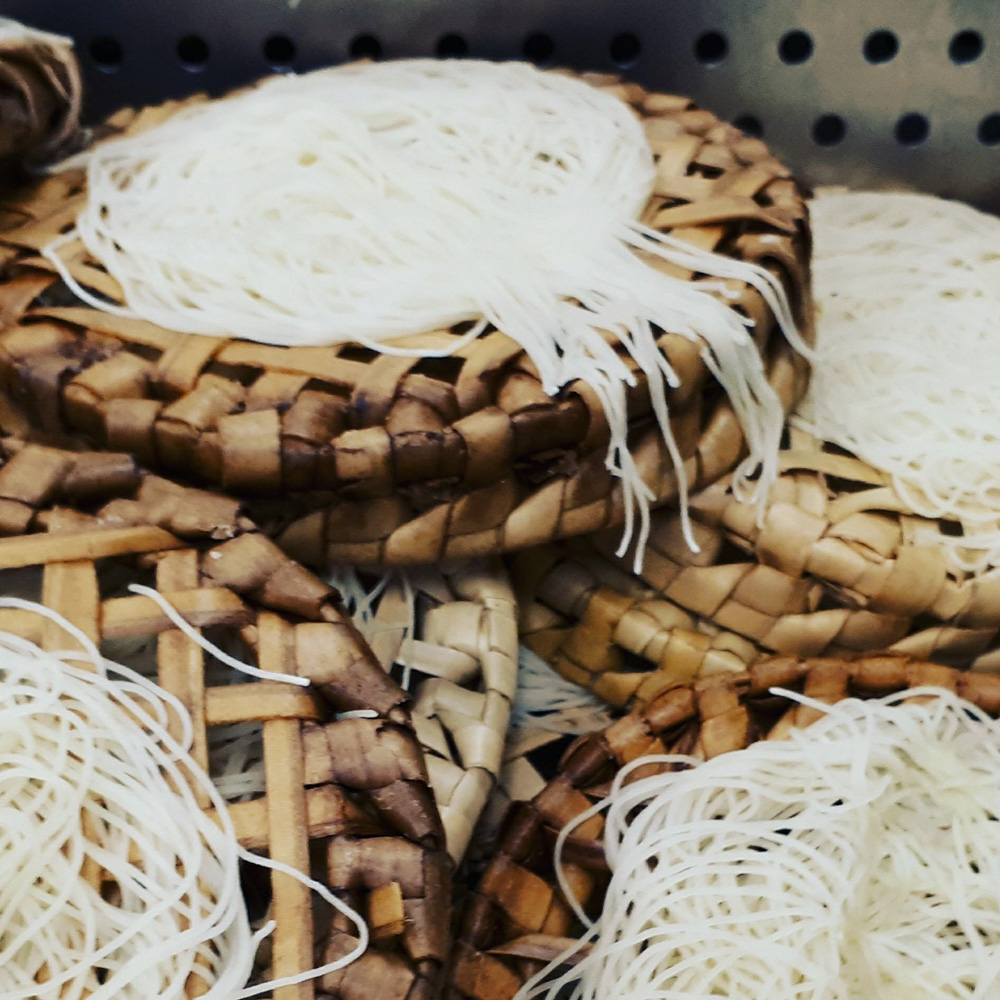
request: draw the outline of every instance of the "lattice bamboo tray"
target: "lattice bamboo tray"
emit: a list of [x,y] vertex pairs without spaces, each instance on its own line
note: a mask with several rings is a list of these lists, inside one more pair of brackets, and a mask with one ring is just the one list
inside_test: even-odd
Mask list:
[[[128,455],[74,453],[4,440],[0,446],[0,533],[0,570],[43,566],[39,598],[99,643],[155,638],[159,682],[185,703],[194,720],[196,758],[209,769],[209,748],[215,729],[245,722],[260,724],[266,794],[230,806],[239,838],[246,845],[308,872],[311,848],[321,853],[320,877],[368,919],[375,943],[359,961],[321,981],[277,990],[274,1000],[311,1000],[315,995],[425,1000],[438,995],[439,978],[449,947],[451,865],[422,750],[414,732],[409,697],[383,670],[339,606],[336,592],[290,560],[254,528],[235,500],[175,485],[140,471]],[[354,946],[349,926],[313,910],[307,888],[277,872],[271,880],[271,914],[278,923],[270,946],[272,975],[288,975],[347,953]],[[216,685],[208,675],[202,649],[182,634],[147,596],[109,596],[108,567],[125,559],[130,580],[152,572],[156,587],[193,627],[215,629],[253,649],[262,669],[298,673],[314,682],[308,691],[269,681]],[[48,645],[66,645],[58,627],[29,611],[0,610],[0,627]],[[337,712],[370,709],[375,717],[338,719]]]
[[[847,661],[776,658],[754,664],[748,672],[673,685],[602,732],[580,738],[563,756],[558,773],[532,801],[515,803],[508,813],[494,857],[461,916],[449,998],[455,1000],[509,1000],[523,982],[559,953],[580,930],[553,874],[553,846],[558,832],[606,792],[610,779],[626,763],[644,755],[678,752],[704,759],[743,748],[760,739],[779,738],[790,727],[807,725],[816,718],[816,710],[800,705],[787,712],[768,692],[775,686],[800,691],[812,698],[830,704],[848,696],[873,697],[930,684],[954,691],[992,715],[1000,715],[1000,677],[958,671],[905,658],[884,656]],[[579,827],[567,841],[563,869],[571,889],[589,912],[599,908],[608,877],[602,842],[602,818],[596,816]]]
[[[352,347],[288,349],[173,332],[98,312],[75,301],[38,252],[71,223],[84,194],[82,173],[70,170],[8,200],[1,215],[8,227],[0,242],[0,316],[10,328],[0,340],[0,368],[7,386],[39,426],[82,433],[99,446],[130,451],[149,467],[249,495],[282,497],[268,512],[288,549],[300,558],[357,564],[412,564],[487,554],[602,528],[621,521],[622,495],[604,466],[608,431],[600,404],[588,386],[577,383],[550,398],[518,344],[494,330],[442,361],[391,357]],[[801,191],[764,145],[683,100],[596,76],[595,84],[609,87],[640,112],[658,161],[658,181],[644,221],[697,245],[765,266],[783,283],[806,336],[810,328],[807,218]],[[668,330],[659,343],[683,382],[671,395],[673,425],[690,483],[705,486],[733,467],[744,446],[735,416],[701,359],[699,346]],[[756,321],[755,335],[773,385],[787,408],[799,396],[805,376],[756,289],[731,282],[732,303]],[[654,422],[641,371],[630,400],[633,446],[641,469],[662,503],[676,496],[675,472]],[[65,251],[75,278],[97,293],[120,302],[120,288],[76,243]],[[175,111],[177,104],[114,117],[111,132],[141,128]],[[452,328],[408,339],[412,346],[448,347],[461,331]]]

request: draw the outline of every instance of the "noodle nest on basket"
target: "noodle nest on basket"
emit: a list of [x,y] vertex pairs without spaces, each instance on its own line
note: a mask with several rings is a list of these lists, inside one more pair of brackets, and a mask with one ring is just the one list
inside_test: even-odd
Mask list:
[[[785,338],[809,337],[807,222],[800,189],[763,146],[686,101],[601,78],[581,79],[514,66],[417,63],[333,70],[266,84],[226,100],[119,114],[108,126],[111,137],[83,159],[7,205],[14,226],[5,231],[3,313],[13,325],[0,342],[3,370],[22,404],[42,426],[82,433],[101,446],[128,449],[149,465],[249,495],[283,497],[259,513],[303,559],[358,564],[402,564],[487,554],[623,523],[620,540],[642,542],[649,505],[674,500],[732,470],[748,494],[756,472],[770,479],[783,414],[802,391],[805,362]],[[315,213],[292,216],[303,235],[292,245],[281,202],[238,202],[231,156],[212,122],[248,148],[247,179],[271,176],[269,154],[295,160],[285,175],[306,208],[314,171],[343,163],[344,134],[305,129],[310,109],[341,92],[360,95],[341,128],[362,122],[383,143],[343,181],[349,193],[378,177],[388,192],[371,219],[348,204],[322,205],[344,231],[345,245],[364,242],[357,272],[315,275]],[[184,270],[169,297],[152,276],[166,231],[193,263],[216,257],[219,228],[191,215],[227,177],[233,198],[214,198],[212,211],[246,217],[259,236],[242,235],[249,285],[219,286]],[[439,156],[457,146],[462,198],[433,190],[426,197],[462,203],[445,234],[415,209]],[[468,114],[466,90],[497,106],[497,121],[512,128],[525,117],[523,164],[510,163],[508,146],[478,145],[490,116]],[[272,121],[293,87],[301,88],[303,120],[282,143],[262,143],[262,122]],[[405,226],[447,241],[448,257],[404,241],[385,249],[375,236],[379,219]],[[455,89],[456,134],[413,125],[446,85]],[[433,300],[402,299],[360,309],[356,297],[389,275],[391,288],[437,290]],[[396,118],[372,116],[372,95],[413,82]],[[274,345],[229,338],[218,309],[179,307],[213,298],[233,306],[233,337],[273,333]],[[262,261],[292,276],[277,289],[256,283]],[[392,151],[410,136],[419,155],[403,164]],[[464,285],[443,287],[440,274],[461,264]],[[551,263],[527,271],[534,254]],[[549,127],[565,107],[565,125]]]

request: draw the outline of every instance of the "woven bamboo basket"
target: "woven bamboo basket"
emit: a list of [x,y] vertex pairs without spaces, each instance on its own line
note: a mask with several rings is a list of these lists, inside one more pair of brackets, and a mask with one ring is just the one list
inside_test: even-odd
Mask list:
[[[817,717],[817,709],[799,705],[789,711],[768,693],[775,686],[798,691],[828,704],[849,696],[876,697],[928,684],[949,689],[993,715],[1000,714],[1000,677],[964,672],[903,657],[881,656],[855,660],[776,658],[756,663],[746,672],[673,685],[600,733],[581,737],[564,755],[557,774],[533,800],[515,803],[508,813],[495,854],[475,893],[469,899],[461,916],[449,994],[450,1000],[509,1000],[524,981],[562,951],[579,932],[574,915],[558,887],[553,869],[553,845],[558,831],[606,793],[609,781],[622,766],[643,755],[678,752],[706,760],[722,753],[741,750],[756,740],[779,737],[790,728],[807,725]],[[567,840],[562,869],[579,902],[591,913],[599,909],[608,877],[601,838],[603,820],[599,815],[585,822]]]
[[[618,524],[624,514],[621,493],[604,464],[609,431],[598,398],[585,384],[571,384],[553,398],[544,392],[534,367],[516,343],[495,329],[445,359],[394,358],[356,347],[284,348],[173,332],[96,311],[76,301],[38,252],[70,224],[85,194],[82,172],[68,170],[8,199],[4,212],[9,226],[0,239],[0,318],[9,328],[0,339],[0,371],[7,387],[39,427],[82,434],[99,447],[132,452],[148,467],[249,496],[281,498],[261,508],[260,519],[298,559],[357,565],[403,565],[491,554]],[[782,282],[806,336],[811,328],[808,283],[809,240],[805,206],[799,187],[762,144],[683,99],[650,92],[604,77],[589,79],[611,89],[640,114],[657,158],[657,183],[643,220],[701,247],[763,265]],[[669,394],[673,426],[690,484],[704,487],[735,466],[744,446],[736,417],[691,341],[666,331],[659,343],[683,383]],[[732,282],[732,303],[755,321],[755,334],[771,383],[788,409],[804,385],[804,368],[776,329],[773,316],[755,288]],[[662,503],[676,496],[676,475],[653,418],[644,376],[637,371],[638,384],[630,394],[631,443],[643,475]],[[98,294],[120,302],[118,284],[76,243],[63,251],[75,279]],[[115,133],[144,128],[176,111],[173,105],[116,115],[106,130]],[[457,342],[460,327],[406,339],[408,345],[443,349]],[[673,270],[694,282],[702,276]]]
[[[414,730],[410,695],[387,675],[342,610],[335,591],[289,559],[244,516],[236,500],[176,485],[139,470],[129,455],[65,451],[3,439],[0,452],[0,571],[42,566],[39,598],[103,646],[154,639],[158,683],[179,697],[193,716],[195,757],[212,774],[211,748],[218,730],[238,725],[258,727],[262,791],[228,807],[241,843],[306,872],[311,870],[362,913],[371,928],[374,944],[359,961],[321,980],[275,990],[275,1000],[372,997],[415,1000],[437,996],[449,941],[452,866],[421,747]],[[270,966],[261,976],[288,976],[346,954],[355,946],[351,925],[313,908],[308,888],[280,873],[272,873],[269,908],[277,926],[269,946]],[[191,625],[246,644],[262,669],[302,675],[314,682],[309,690],[273,682],[217,683],[208,670],[202,648],[179,631],[148,596],[116,596],[108,576],[124,560],[116,579],[149,580]],[[0,628],[60,649],[67,642],[59,627],[30,611],[2,610]],[[372,717],[351,717],[362,708]]]
[[632,574],[631,561],[615,556],[618,538],[606,532],[521,553],[511,559],[524,642],[565,676],[617,706],[652,698],[664,685],[714,673],[738,671],[766,655],[849,656],[887,650],[925,660],[982,671],[1000,671],[1000,577],[970,577],[952,571],[939,537],[951,531],[947,524],[916,516],[902,504],[884,475],[856,458],[821,448],[811,437],[792,431],[790,448],[781,453],[782,471],[760,522],[756,504],[734,500],[725,477],[692,499],[693,531],[700,551],[694,554],[684,541],[678,516],[667,509],[653,514],[653,527],[640,575]]

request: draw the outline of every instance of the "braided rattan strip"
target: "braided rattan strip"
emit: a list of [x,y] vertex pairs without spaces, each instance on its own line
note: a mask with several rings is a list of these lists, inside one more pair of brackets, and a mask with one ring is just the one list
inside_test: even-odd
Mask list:
[[[601,732],[579,738],[563,757],[557,776],[529,802],[516,803],[508,814],[494,858],[463,912],[453,966],[449,1000],[509,1000],[523,981],[560,953],[579,928],[557,884],[553,868],[553,844],[560,829],[600,798],[618,769],[643,755],[678,752],[704,759],[743,748],[758,739],[779,738],[787,729],[810,724],[818,710],[800,705],[791,710],[768,693],[774,686],[801,691],[817,701],[832,703],[848,696],[873,697],[930,684],[954,691],[992,715],[1000,715],[1000,678],[886,655],[851,661],[778,658],[754,664],[748,672],[675,685]],[[601,839],[603,821],[599,816],[587,821],[566,841],[564,871],[576,897],[591,912],[598,910],[608,875]]]
[[0,161],[17,160],[46,160],[66,152],[78,140],[82,90],[80,69],[69,40],[24,28],[5,19],[0,28],[6,37],[0,38],[0,105],[4,125],[0,131]]
[[[762,655],[757,644],[687,609],[667,593],[661,593],[595,548],[593,539],[581,539],[525,551],[509,559],[518,602],[521,640],[566,679],[584,687],[609,704],[623,709],[633,701],[647,702],[666,686],[720,674],[741,672]],[[678,533],[679,559],[696,560]],[[647,549],[647,565],[657,551]],[[667,518],[654,515],[654,523],[661,524]]]
[[[286,527],[283,544],[299,558],[358,565],[429,563],[516,548],[617,524],[623,514],[620,490],[604,466],[608,429],[598,398],[586,385],[575,384],[550,398],[518,344],[494,330],[446,359],[397,358],[353,347],[284,348],[170,332],[80,306],[37,252],[72,222],[84,188],[80,172],[55,175],[10,203],[31,220],[0,237],[7,259],[0,291],[0,315],[13,327],[0,337],[0,373],[38,427],[80,432],[102,447],[127,450],[148,466],[246,494],[282,496],[275,523]],[[811,325],[808,284],[808,231],[802,194],[764,145],[685,101],[596,78],[619,93],[643,118],[658,164],[657,184],[644,221],[702,247],[764,265],[783,283],[807,335]],[[698,345],[666,331],[659,342],[682,382],[670,395],[674,430],[691,485],[707,485],[734,466],[744,446],[736,417],[702,361]],[[787,408],[801,393],[805,369],[776,330],[773,316],[756,289],[731,281],[727,297],[750,318],[773,385]],[[663,503],[676,497],[676,475],[653,420],[643,374],[630,398],[634,448],[644,477]],[[114,300],[121,299],[117,284],[75,244],[67,261],[79,282]],[[173,111],[176,105],[118,117],[115,128],[141,128]],[[460,329],[429,332],[406,342],[441,349],[455,343]]]
[[425,752],[430,782],[444,826],[449,852],[456,863],[460,862],[502,767],[512,701],[517,683],[518,641],[515,603],[508,579],[498,560],[482,561],[393,575],[375,604],[369,621],[362,627],[385,671],[406,676],[414,693],[413,720],[416,733]]
[[[994,574],[968,578],[951,572],[944,547],[936,541],[950,530],[946,524],[912,514],[900,501],[881,473],[855,458],[823,450],[811,437],[792,431],[792,447],[781,455],[784,470],[770,498],[761,522],[755,506],[734,500],[725,479],[702,492],[692,504],[701,554],[693,557],[682,541],[676,517],[657,513],[641,579],[661,596],[723,628],[747,637],[765,651],[809,656],[854,654],[886,649],[929,660],[981,670],[1000,670],[1000,579]],[[625,565],[614,557],[612,536],[595,538],[595,548],[623,570]]]
[[[187,705],[195,726],[194,755],[208,770],[210,729],[245,722],[261,723],[266,795],[229,806],[241,842],[308,872],[311,839],[324,849],[321,877],[366,917],[376,945],[354,964],[321,980],[277,989],[274,1000],[310,1000],[320,994],[345,1000],[371,995],[398,1000],[428,1000],[437,995],[449,940],[451,866],[421,747],[413,730],[409,695],[387,676],[341,609],[331,588],[294,563],[257,531],[234,500],[176,486],[141,471],[127,455],[76,453],[4,441],[0,485],[0,570],[43,565],[42,599],[98,642],[156,636],[159,681]],[[154,566],[157,589],[194,628],[225,627],[256,648],[260,668],[310,677],[311,692],[267,681],[214,686],[207,681],[203,649],[178,631],[155,603],[145,596],[103,597],[99,573],[109,558],[131,558],[133,578],[143,566]],[[282,873],[273,873],[271,913],[278,925],[270,949],[273,976],[293,974],[348,953],[354,946],[350,925],[337,915],[328,926],[315,923],[309,891]],[[28,612],[3,611],[0,626],[29,638],[54,642],[51,624]],[[373,717],[349,717],[362,708]]]
[[724,530],[727,538],[762,562],[794,578],[818,582],[844,606],[853,606],[914,621],[922,618],[961,630],[996,630],[1000,625],[1000,576],[994,573],[977,577],[963,576],[950,569],[941,539],[958,529],[958,525],[915,515],[892,488],[887,476],[855,457],[827,449],[809,435],[792,430],[789,449],[780,455],[784,472],[776,484],[761,522],[745,505],[733,499],[724,481],[704,492],[697,505],[699,518]]

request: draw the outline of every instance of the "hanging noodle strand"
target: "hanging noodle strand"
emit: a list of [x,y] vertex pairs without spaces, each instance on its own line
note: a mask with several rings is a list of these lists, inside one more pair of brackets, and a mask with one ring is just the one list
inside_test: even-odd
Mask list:
[[[46,254],[78,296],[97,308],[144,319],[178,331],[297,346],[353,342],[391,354],[432,355],[439,352],[387,342],[471,321],[463,345],[491,325],[516,340],[533,360],[547,393],[580,379],[592,385],[611,426],[607,466],[621,480],[626,520],[623,553],[639,524],[637,553],[641,556],[653,494],[629,450],[626,392],[640,370],[648,382],[653,410],[676,470],[688,543],[695,547],[686,519],[687,482],[668,418],[667,389],[679,381],[656,342],[665,329],[702,344],[704,360],[729,395],[747,440],[748,456],[737,471],[736,490],[763,495],[775,476],[783,413],[744,318],[726,303],[719,284],[686,282],[651,265],[662,261],[705,276],[744,281],[759,289],[788,338],[802,350],[782,287],[766,269],[697,248],[637,222],[654,189],[655,163],[641,123],[624,102],[580,80],[517,63],[418,60],[346,67],[272,79],[255,89],[222,101],[198,104],[139,134],[100,144],[85,156],[89,195],[73,230],[47,248]],[[81,288],[59,256],[60,246],[78,236],[123,288],[124,308]]]
[[[613,875],[596,925],[576,906],[587,931],[575,948],[525,983],[515,1000],[695,1000],[722,997],[738,1000],[984,1000],[1000,995],[1000,727],[975,706],[940,688],[920,688],[879,700],[846,700],[831,706],[779,691],[824,713],[818,722],[785,740],[763,741],[704,763],[678,755],[640,758],[619,772],[609,796],[563,830],[556,844],[557,858],[575,827],[606,808],[605,848]],[[570,971],[560,971],[572,953],[578,962]],[[560,877],[566,897],[575,901],[567,881]]]

